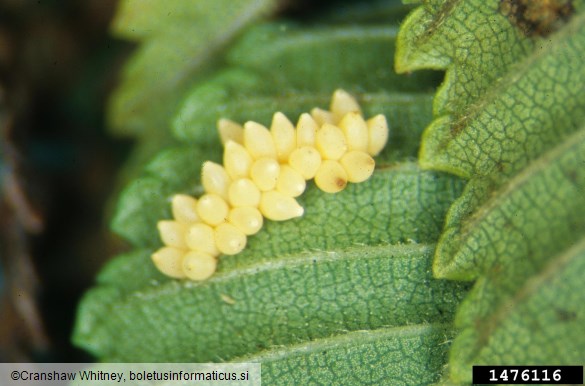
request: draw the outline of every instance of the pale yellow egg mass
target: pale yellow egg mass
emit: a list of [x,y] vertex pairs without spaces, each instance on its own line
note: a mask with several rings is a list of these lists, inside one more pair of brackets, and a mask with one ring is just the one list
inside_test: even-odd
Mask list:
[[365,121],[355,98],[340,88],[334,92],[329,110],[315,108],[299,117],[296,126],[280,111],[273,115],[270,130],[256,122],[247,122],[242,126],[228,119],[219,119],[218,124],[219,135],[224,146],[223,165],[206,161],[202,168],[201,182],[205,193],[198,199],[181,193],[172,197],[172,212],[174,220],[160,220],[157,225],[164,247],[152,254],[153,263],[163,273],[173,278],[188,278],[192,280],[206,280],[217,270],[217,258],[220,254],[235,255],[246,247],[248,237],[260,231],[266,218],[275,221],[282,221],[302,216],[305,209],[295,200],[306,190],[306,181],[314,178],[316,187],[327,193],[341,192],[350,183],[364,182],[374,174],[375,161],[372,157],[378,155],[385,146],[389,136],[388,123],[382,114]]

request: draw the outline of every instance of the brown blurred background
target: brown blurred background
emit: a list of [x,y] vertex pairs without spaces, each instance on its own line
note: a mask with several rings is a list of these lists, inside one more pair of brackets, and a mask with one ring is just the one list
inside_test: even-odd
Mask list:
[[108,33],[108,26],[115,10],[116,0],[0,0],[0,306],[0,362],[28,361],[71,362],[91,360],[86,354],[71,347],[70,336],[77,304],[81,295],[92,283],[96,273],[106,260],[122,248],[122,243],[108,232],[104,210],[111,193],[117,169],[122,165],[132,143],[107,136],[104,119],[104,107],[107,96],[115,84],[118,70],[132,48],[129,44],[113,39]]

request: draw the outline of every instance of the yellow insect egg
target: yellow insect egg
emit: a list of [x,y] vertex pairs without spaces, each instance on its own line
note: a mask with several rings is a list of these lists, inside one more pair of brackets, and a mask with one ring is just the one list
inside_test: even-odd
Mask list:
[[326,193],[338,193],[350,183],[364,182],[374,174],[375,164],[373,157],[380,153],[388,140],[389,134],[386,118],[381,114],[365,121],[356,99],[343,90],[336,90],[333,94],[329,110],[314,108],[308,113],[301,114],[295,126],[282,112],[274,112],[270,129],[251,120],[242,126],[227,119],[219,119],[217,126],[224,147],[223,166],[213,162],[205,162],[202,167],[201,181],[205,194],[198,199],[179,193],[172,198],[173,220],[161,220],[157,225],[164,247],[152,254],[152,260],[159,270],[170,277],[204,281],[217,270],[217,257],[222,254],[235,255],[246,247],[248,237],[260,232],[265,218],[274,221],[282,221],[302,216],[305,209],[295,200],[306,190],[307,180],[314,179],[317,187]]
[[197,207],[197,213],[202,221],[212,226],[215,226],[227,220],[229,207],[225,200],[218,195],[210,193],[204,195],[198,200]]
[[197,251],[190,251],[184,257],[182,266],[184,273],[189,279],[197,281],[208,279],[216,270],[217,266],[217,259],[214,257],[205,253]]
[[259,208],[264,217],[274,221],[282,221],[302,216],[304,212],[304,210],[295,199],[277,191],[270,191],[262,193],[262,196]]
[[300,117],[297,123],[296,129],[297,137],[297,148],[308,146],[314,146],[316,133],[319,128],[319,126],[315,120],[308,113],[303,113]]
[[182,194],[178,194],[173,196],[172,201],[172,212],[173,216],[177,221],[185,223],[194,223],[200,221],[199,217],[196,212],[197,200],[189,195]]
[[293,197],[297,197],[301,195],[304,191],[306,187],[306,182],[304,177],[298,172],[289,165],[281,165],[280,172],[278,177],[276,186],[276,190],[288,196]]
[[218,195],[225,199],[228,197],[228,189],[231,183],[231,179],[223,166],[210,161],[203,163],[202,172],[202,184],[206,193],[213,193]]
[[368,151],[368,139],[369,141],[368,127],[361,114],[353,112],[348,112],[342,119],[339,124],[339,126],[345,137],[347,142],[348,150],[356,150],[364,152]]
[[333,124],[335,124],[334,116],[331,112],[318,108],[313,108],[310,113],[312,117],[317,123],[320,127],[321,126],[326,123]]
[[315,145],[323,159],[336,160],[340,159],[347,150],[348,148],[344,135],[341,129],[336,126],[329,124],[324,124],[317,132]]
[[348,93],[343,90],[339,89],[334,92],[331,103],[330,110],[334,117],[335,122],[339,122],[347,113],[352,112],[356,112],[361,114],[361,109],[359,105],[355,99]]
[[315,184],[323,191],[329,193],[336,193],[341,191],[347,186],[348,178],[346,171],[339,162],[331,160],[324,160],[318,170],[315,176]]
[[263,157],[276,158],[276,148],[270,131],[262,125],[258,123],[249,121],[244,124],[244,145],[247,150],[254,159],[263,158]]
[[379,154],[386,144],[387,140],[388,140],[389,132],[386,119],[384,115],[379,114],[372,118],[367,121],[368,131],[368,153],[373,156],[375,156]]
[[374,171],[375,165],[375,161],[368,153],[361,151],[349,151],[339,161],[342,166],[345,170],[347,174],[348,181],[354,183],[362,182],[370,178]]
[[213,256],[217,256],[220,253],[216,246],[214,233],[214,229],[209,225],[202,223],[197,223],[188,228],[185,235],[185,241],[189,249],[207,253]]
[[240,207],[245,206],[258,207],[261,197],[261,192],[253,181],[246,178],[235,180],[231,185],[228,192],[229,201],[232,207]]
[[252,180],[256,185],[260,191],[266,191],[273,190],[276,186],[277,179],[280,173],[280,166],[277,160],[273,158],[260,158],[254,162],[251,171],[250,175]]
[[185,224],[176,221],[168,220],[162,220],[157,223],[158,229],[162,240],[165,245],[174,247],[179,248],[185,248],[186,246],[184,238],[185,234],[187,228]]
[[237,228],[243,233],[248,236],[255,234],[260,230],[263,224],[263,219],[262,215],[259,210],[255,207],[239,207],[231,210],[230,211],[228,219],[229,223],[233,224]]
[[283,113],[277,111],[273,116],[272,124],[270,129],[276,149],[277,155],[278,162],[287,162],[290,155],[296,147],[296,133],[293,125]]
[[242,126],[235,122],[228,119],[221,118],[217,124],[218,130],[222,144],[226,144],[230,140],[243,145],[243,130]]
[[222,223],[216,227],[214,232],[215,236],[216,245],[220,252],[227,255],[233,255],[242,251],[246,247],[247,238],[245,234],[234,225],[229,223]]
[[171,277],[180,279],[185,277],[185,273],[183,271],[183,259],[187,251],[171,247],[164,247],[154,252],[151,257],[157,269],[164,274]]
[[314,147],[310,146],[305,146],[297,149],[293,152],[289,158],[289,165],[300,174],[302,175],[305,180],[313,179],[321,163],[321,154]]
[[248,177],[253,161],[253,159],[244,146],[233,141],[230,140],[226,143],[223,157],[224,167],[228,175],[233,179]]

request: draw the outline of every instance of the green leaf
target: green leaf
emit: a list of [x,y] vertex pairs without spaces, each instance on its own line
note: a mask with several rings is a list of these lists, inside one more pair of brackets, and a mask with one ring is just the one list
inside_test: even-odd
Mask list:
[[159,244],[158,232],[156,226],[157,221],[164,218],[170,218],[170,201],[173,195],[178,193],[195,194],[200,195],[201,191],[199,184],[202,163],[207,160],[221,162],[221,154],[211,148],[202,148],[191,146],[183,146],[164,150],[158,154],[156,158],[146,166],[142,176],[134,180],[125,188],[120,197],[111,225],[113,230],[137,246],[153,246]]
[[[346,20],[353,6],[325,13],[335,24],[330,24],[319,14],[312,15],[319,25],[303,26],[287,21],[255,25],[224,52],[209,53],[218,69],[185,86],[186,93],[172,94],[180,108],[173,121],[172,146],[162,141],[157,155],[144,168],[142,175],[131,182],[121,196],[112,227],[132,243],[135,249],[112,260],[99,276],[97,285],[81,301],[73,339],[76,345],[94,354],[101,361],[225,361],[256,360],[265,363],[265,382],[305,384],[330,380],[321,363],[337,374],[375,383],[386,376],[404,383],[437,381],[453,334],[454,311],[470,286],[466,283],[454,283],[432,279],[431,258],[448,207],[462,193],[463,183],[458,177],[422,170],[412,161],[418,150],[421,130],[431,120],[431,92],[437,84],[437,74],[429,72],[400,78],[391,72],[396,29],[388,26],[385,18],[403,7],[395,2],[376,2],[376,13],[364,11],[364,3],[354,5],[368,21]],[[259,233],[249,238],[246,250],[235,256],[221,256],[217,273],[203,283],[169,279],[156,270],[149,257],[160,245],[155,222],[170,217],[169,196],[178,192],[200,195],[199,172],[203,160],[221,160],[221,150],[214,125],[220,116],[242,122],[253,119],[268,126],[274,111],[281,110],[295,122],[299,114],[315,107],[327,108],[333,90],[343,88],[356,95],[366,115],[385,113],[390,124],[390,143],[376,159],[377,168],[371,179],[333,195],[320,192],[311,182],[299,201],[305,209],[304,217],[280,223],[267,221]],[[136,30],[125,33],[146,39],[161,33],[150,17],[136,12]],[[150,119],[145,111],[136,111],[137,120]],[[306,362],[301,372],[295,367]],[[153,4],[153,16],[160,13]],[[144,141],[153,141],[147,132]]]
[[218,118],[227,118],[240,122],[251,120],[269,124],[274,112],[280,110],[293,118],[315,106],[327,107],[333,90],[342,88],[357,95],[362,103],[366,114],[385,113],[393,129],[409,122],[419,127],[428,123],[430,94],[421,92],[420,85],[435,85],[436,75],[431,73],[419,74],[406,78],[397,76],[387,69],[393,59],[392,53],[397,30],[393,27],[368,26],[364,27],[340,27],[300,28],[284,24],[268,24],[254,28],[240,40],[227,56],[233,66],[210,81],[195,87],[188,95],[174,121],[174,130],[178,138],[203,144],[219,144],[215,127]]
[[309,22],[318,23],[325,20],[330,23],[349,24],[354,25],[358,22],[363,25],[370,23],[378,24],[382,22],[389,24],[399,24],[412,8],[401,1],[375,0],[368,1],[339,1],[334,6],[329,9],[325,8],[323,13],[312,15],[307,15]]
[[[220,146],[216,126],[217,119],[224,117],[242,123],[249,121],[255,121],[269,126],[274,112],[280,111],[296,122],[294,118],[316,106],[328,107],[333,88],[326,91],[306,92],[289,92],[285,95],[273,94],[269,95],[254,94],[233,99],[238,92],[238,88],[233,86],[242,79],[231,81],[231,77],[241,73],[236,71],[222,74],[194,91],[189,95],[175,121],[175,131],[182,140],[212,146]],[[416,155],[419,146],[420,130],[430,119],[432,96],[428,93],[412,93],[379,92],[355,94],[366,115],[385,114],[389,123],[390,135],[389,144],[381,156],[386,160],[397,160]]]
[[[420,68],[447,69],[446,78],[434,101],[434,120],[425,130],[419,155],[422,168],[451,172],[471,179],[464,192],[450,209],[443,232],[437,245],[433,270],[436,277],[477,281],[458,312],[457,325],[462,331],[455,339],[450,356],[448,382],[471,382],[471,365],[476,364],[504,365],[514,363],[549,364],[573,364],[585,361],[583,310],[584,283],[576,278],[585,275],[585,267],[579,262],[585,237],[585,131],[583,124],[585,109],[585,73],[581,58],[585,55],[585,17],[581,0],[573,2],[574,12],[567,16],[559,16],[552,33],[537,25],[531,30],[522,18],[536,15],[506,14],[503,1],[428,1],[409,16],[400,33],[395,67],[401,72]],[[547,2],[526,2],[529,12],[544,12]]]
[[[481,7],[473,2],[450,2],[437,14],[432,16],[432,25],[442,19],[449,20],[432,32],[439,37],[424,42],[423,47],[433,43],[436,53],[424,51],[427,56],[432,56],[428,67],[435,68],[444,66],[447,55],[454,55],[445,84],[435,99],[435,115],[439,116],[425,132],[420,153],[420,162],[423,167],[452,172],[465,177],[499,174],[511,175],[517,172],[540,154],[561,141],[565,135],[577,129],[585,117],[583,84],[585,80],[585,71],[581,57],[574,52],[585,52],[585,15],[575,15],[569,24],[548,39],[535,42],[520,38],[507,19],[497,11],[497,1],[486,3],[477,1]],[[414,53],[405,52],[398,63],[407,70],[416,69],[419,62],[424,63],[426,56],[419,57]],[[409,47],[420,42],[404,33],[402,47]],[[465,53],[455,51],[453,41],[467,44]],[[498,54],[496,49],[485,49],[493,45],[506,52],[506,56]],[[490,18],[490,23],[483,22],[488,11],[497,15]],[[509,32],[504,35],[507,39],[502,39],[502,29]],[[421,22],[411,17],[411,24]],[[467,12],[471,16],[461,20]]]
[[[517,284],[521,277],[529,277],[545,263],[557,250],[571,246],[582,236],[585,224],[585,127],[509,180],[494,193],[484,181],[474,180],[467,187],[468,193],[452,206],[437,252],[435,263],[435,276],[453,279],[473,279],[481,273],[507,275]],[[470,197],[479,198],[489,193],[491,197],[470,217],[465,217],[465,211],[470,209]]]
[[436,382],[444,362],[448,346],[446,343],[453,334],[446,326],[420,324],[420,325],[353,332],[330,339],[325,339],[297,345],[287,349],[273,350],[251,357],[237,358],[242,361],[262,362],[262,382],[269,384],[326,384],[331,385],[339,383],[357,385],[378,385],[387,384],[389,379],[393,385],[429,384]]
[[[482,277],[464,303],[458,316],[458,325],[467,327],[453,344],[451,355],[451,374],[453,379],[466,382],[471,381],[471,365],[493,365],[515,363],[529,363],[535,365],[565,364],[569,365],[582,364],[585,360],[585,314],[583,306],[585,302],[585,291],[583,291],[583,275],[585,271],[585,238],[582,238],[578,243],[554,256],[550,256],[547,265],[511,293],[501,294],[507,290],[501,286],[499,281]],[[491,310],[487,316],[480,316],[480,309],[489,306]],[[488,297],[478,306],[469,303]],[[492,301],[493,293],[497,296],[499,301]],[[468,327],[473,322],[474,328]]]
[[[434,115],[457,114],[485,95],[485,91],[511,66],[527,55],[536,44],[530,40],[525,39],[519,31],[512,26],[506,17],[499,12],[499,0],[482,1],[478,0],[466,1],[457,0],[441,1],[428,1],[423,1],[424,5],[412,12],[402,24],[396,50],[395,68],[398,73],[405,73],[422,69],[447,69],[445,81],[436,94]],[[501,47],[505,47],[505,51],[498,51]]]
[[460,192],[461,184],[452,178],[418,171],[414,164],[380,170],[370,182],[355,185],[338,195],[325,195],[313,189],[302,199],[308,211],[303,218],[285,223],[267,223],[259,235],[252,237],[246,250],[239,255],[222,259],[217,273],[209,280],[199,283],[169,280],[154,272],[154,268],[145,269],[151,249],[120,258],[100,276],[101,285],[88,294],[82,305],[74,340],[103,360],[120,361],[201,361],[226,360],[272,347],[325,338],[352,331],[424,323],[449,323],[455,307],[467,286],[430,279],[430,258],[446,207]]
[[141,41],[140,46],[124,69],[122,84],[118,87],[111,100],[109,112],[111,126],[121,133],[130,133],[139,134],[145,131],[166,130],[170,118],[187,87],[210,70],[210,65],[216,61],[227,44],[248,24],[262,15],[268,14],[274,7],[274,2],[270,0],[249,0],[234,2],[227,0],[220,0],[212,2],[201,0],[187,2],[179,0],[161,2],[151,1],[123,0],[119,6],[119,11],[113,23],[114,32],[126,38]]
[[[544,365],[551,362],[568,364],[585,359],[585,352],[582,338],[585,316],[582,305],[584,296],[582,276],[585,272],[584,266],[570,259],[582,258],[585,232],[585,130],[582,129],[508,182],[476,211],[473,217],[462,222],[462,229],[457,229],[457,219],[450,215],[438,247],[434,271],[439,276],[469,278],[482,276],[467,300],[462,304],[457,321],[459,326],[465,329],[452,350],[453,366],[452,375],[454,379],[470,381],[470,364],[532,363]],[[455,203],[451,210],[455,216],[466,206]],[[572,265],[576,273],[568,274],[566,265]],[[458,250],[440,250],[457,246]],[[519,342],[525,342],[522,349]]]

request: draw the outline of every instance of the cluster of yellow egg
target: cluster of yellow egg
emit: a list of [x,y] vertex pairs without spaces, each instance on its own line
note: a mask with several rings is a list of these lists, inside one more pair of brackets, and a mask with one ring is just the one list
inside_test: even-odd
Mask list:
[[162,220],[157,224],[164,246],[152,255],[153,262],[162,273],[175,278],[206,279],[215,272],[219,254],[234,255],[245,249],[247,237],[261,230],[264,218],[275,221],[282,221],[303,215],[304,210],[295,199],[304,192],[307,180],[314,179],[316,186],[327,193],[335,193],[344,189],[348,182],[362,182],[372,175],[375,165],[373,157],[382,150],[388,138],[387,122],[382,114],[365,121],[357,101],[342,89],[334,93],[329,111],[316,108],[300,116],[296,128],[280,111],[274,114],[270,130],[257,122],[246,122],[243,127],[224,118],[218,122],[219,133],[224,145],[223,166],[212,162],[205,162],[202,169],[202,185],[206,193],[198,199],[182,194],[175,195],[172,199],[173,220]]

